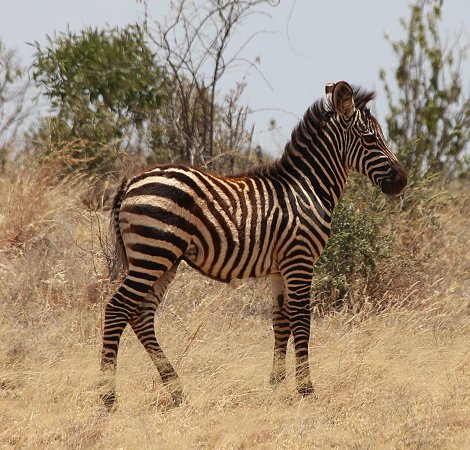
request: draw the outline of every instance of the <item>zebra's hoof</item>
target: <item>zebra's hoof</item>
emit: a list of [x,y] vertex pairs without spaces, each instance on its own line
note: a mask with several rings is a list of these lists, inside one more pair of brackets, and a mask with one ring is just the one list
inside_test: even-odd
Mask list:
[[175,406],[180,406],[183,402],[185,399],[185,397],[184,392],[182,388],[175,388],[171,390],[171,395]]
[[303,396],[304,397],[314,394],[314,390],[313,385],[311,381],[308,381],[308,382],[301,384],[303,385],[298,386],[297,391],[298,389],[299,394]]
[[116,410],[117,406],[117,399],[115,390],[104,393],[100,395],[102,401],[108,412],[113,412]]
[[269,380],[271,386],[275,387],[285,381],[286,375],[286,373],[284,372],[272,372]]

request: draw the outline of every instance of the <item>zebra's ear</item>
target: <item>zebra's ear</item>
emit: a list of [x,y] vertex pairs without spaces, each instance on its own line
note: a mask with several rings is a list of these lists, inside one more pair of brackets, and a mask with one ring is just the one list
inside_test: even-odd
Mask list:
[[332,104],[334,108],[339,114],[349,117],[353,114],[355,109],[355,105],[353,95],[353,91],[351,87],[346,81],[340,81],[334,84],[329,82],[326,86],[325,91],[327,96]]

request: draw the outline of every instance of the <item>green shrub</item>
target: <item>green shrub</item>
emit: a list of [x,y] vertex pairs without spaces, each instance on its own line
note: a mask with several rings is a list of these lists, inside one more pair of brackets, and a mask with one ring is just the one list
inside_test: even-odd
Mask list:
[[380,191],[368,184],[367,180],[353,179],[334,212],[331,237],[323,254],[316,265],[317,272],[314,283],[314,295],[316,307],[322,310],[341,307],[347,298],[352,286],[359,278],[368,282],[376,277],[379,262],[391,256],[394,244],[394,238],[390,231],[389,214],[385,206],[387,199]]
[[[48,44],[43,47],[37,42],[33,73],[34,79],[39,86],[44,88],[44,95],[50,99],[54,115],[42,121],[32,137],[38,148],[48,146],[51,152],[58,146],[61,150],[67,142],[81,142],[80,155],[75,152],[77,145],[72,145],[74,152],[71,156],[75,163],[72,169],[79,168],[107,172],[113,159],[110,155],[117,155],[119,150],[130,145],[139,150],[146,146],[145,141],[148,129],[155,123],[160,124],[169,85],[166,71],[156,63],[155,56],[148,45],[143,31],[138,25],[129,25],[125,28],[85,29],[77,34],[69,31],[47,38]],[[109,152],[111,145],[116,149]]]
[[453,42],[443,42],[438,28],[442,18],[443,0],[415,0],[410,6],[410,15],[408,19],[402,19],[401,24],[405,33],[405,38],[393,41],[387,36],[398,63],[395,69],[393,83],[389,82],[384,70],[380,71],[380,77],[384,84],[389,110],[386,119],[388,137],[397,149],[400,160],[409,168],[409,175],[419,177],[428,172],[440,173],[446,177],[452,179],[468,170],[468,144],[470,140],[470,98],[467,84],[462,81],[463,66],[468,50],[464,32],[454,38]]

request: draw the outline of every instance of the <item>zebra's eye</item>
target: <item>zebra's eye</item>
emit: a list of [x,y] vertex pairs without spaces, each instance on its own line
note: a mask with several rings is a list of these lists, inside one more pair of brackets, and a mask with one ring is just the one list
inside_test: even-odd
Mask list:
[[362,134],[369,134],[371,133],[367,126],[364,123],[360,122],[357,125],[357,127],[358,131]]

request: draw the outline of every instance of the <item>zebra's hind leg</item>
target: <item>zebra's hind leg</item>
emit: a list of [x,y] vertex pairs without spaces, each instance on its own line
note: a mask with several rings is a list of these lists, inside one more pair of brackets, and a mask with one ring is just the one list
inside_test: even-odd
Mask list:
[[117,358],[119,347],[120,339],[124,330],[132,316],[133,316],[155,282],[157,276],[136,277],[135,273],[130,271],[116,292],[106,305],[105,311],[102,352],[101,361],[101,372],[103,376],[101,384],[101,397],[106,407],[111,410],[115,406],[116,397],[115,378]]
[[177,374],[175,370],[161,348],[156,338],[155,331],[155,324],[154,320],[156,310],[176,273],[178,262],[160,278],[155,283],[145,299],[139,306],[136,312],[130,319],[130,324],[137,337],[149,354],[157,369],[162,379],[163,384],[170,390],[175,406],[181,404],[183,397],[182,387]]
[[280,273],[273,273],[271,277],[273,312],[274,349],[273,360],[273,364],[270,379],[271,385],[277,385],[285,379],[286,375],[286,356],[288,340],[291,334],[289,314],[288,313],[288,305],[284,281]]

